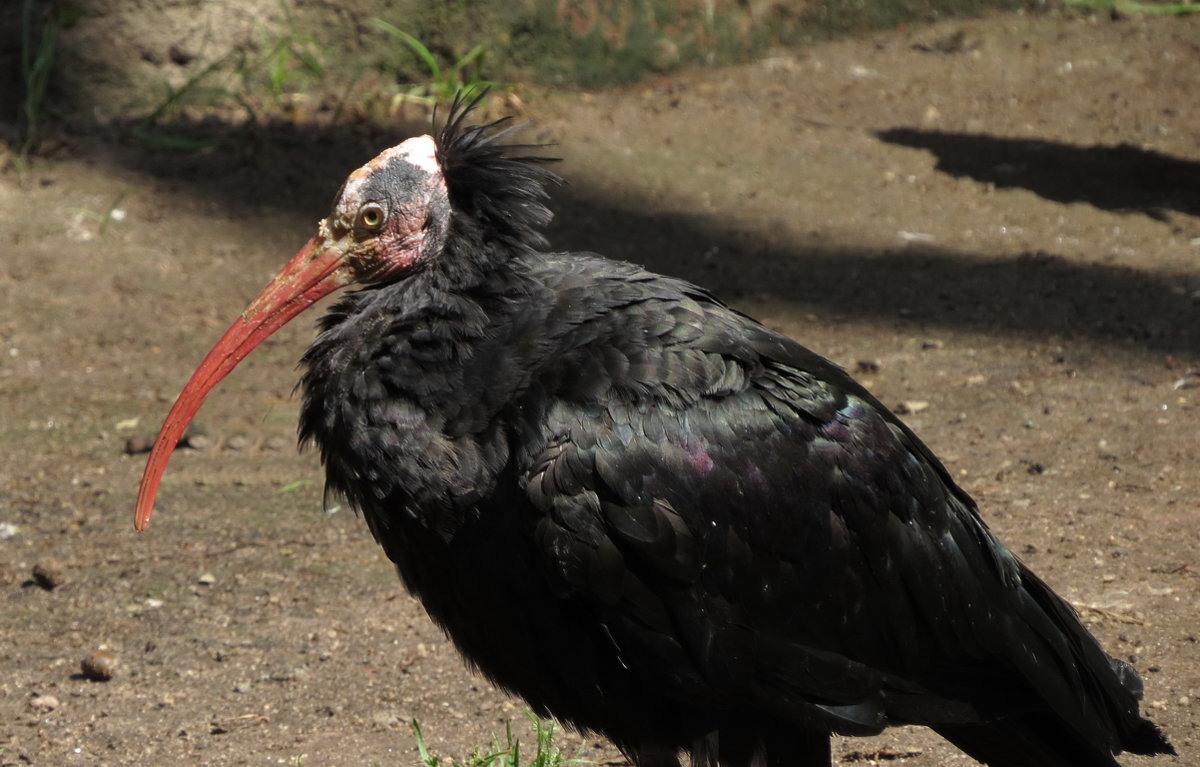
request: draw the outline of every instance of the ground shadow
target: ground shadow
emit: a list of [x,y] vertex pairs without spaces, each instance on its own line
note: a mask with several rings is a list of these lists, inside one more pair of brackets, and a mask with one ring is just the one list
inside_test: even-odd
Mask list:
[[[764,296],[797,304],[825,319],[888,318],[925,327],[948,326],[979,332],[1021,334],[1039,338],[1090,338],[1107,343],[1171,353],[1200,354],[1200,325],[1194,293],[1200,286],[1200,277],[1191,285],[1123,265],[1083,264],[1044,252],[1020,252],[1004,258],[984,258],[929,246],[877,250],[844,245],[787,248],[769,247],[751,233],[724,229],[714,220],[632,210],[620,201],[596,198],[588,189],[573,185],[561,194],[552,242],[560,248],[598,250],[715,288],[728,300]],[[756,260],[755,270],[744,268]]]
[[937,169],[953,176],[970,178],[1004,188],[1025,188],[1047,199],[1063,203],[1084,202],[1106,210],[1139,212],[1161,220],[1169,210],[1200,217],[1200,163],[1129,145],[1083,147],[1047,140],[1006,138],[982,134],[956,133],[908,128],[894,128],[874,134],[884,142],[928,150],[938,158]]
[[[553,191],[556,216],[549,235],[556,249],[592,251],[634,262],[714,288],[728,301],[765,297],[790,302],[825,319],[883,318],[927,327],[950,326],[979,332],[1021,334],[1032,337],[1093,338],[1102,342],[1169,353],[1200,354],[1200,327],[1194,295],[1200,285],[1119,265],[1075,263],[1048,253],[1015,253],[1006,258],[982,257],[921,245],[872,250],[848,244],[778,246],[752,231],[736,230],[711,217],[679,215],[644,209],[628,196],[617,199],[574,181]],[[403,137],[431,130],[427,121],[382,128],[367,126],[312,130],[284,122],[217,133],[208,124],[177,128],[177,136],[192,140],[203,134],[216,143],[202,153],[152,150],[142,145],[107,150],[121,164],[193,187],[195,192],[227,207],[230,216],[251,215],[267,206],[297,214],[296,243],[308,236],[315,221],[327,214],[334,194],[349,171]],[[1118,199],[1115,191],[1099,199],[1117,207],[1147,207],[1131,190]],[[1060,185],[1065,199],[1068,190],[1088,188],[1086,180],[1044,181]],[[966,154],[967,139],[953,145]],[[281,245],[281,262],[292,243]],[[1054,156],[1074,158],[1065,148]],[[995,147],[1015,146],[995,138]],[[1177,172],[1192,172],[1179,162]],[[987,146],[988,137],[973,137]]]

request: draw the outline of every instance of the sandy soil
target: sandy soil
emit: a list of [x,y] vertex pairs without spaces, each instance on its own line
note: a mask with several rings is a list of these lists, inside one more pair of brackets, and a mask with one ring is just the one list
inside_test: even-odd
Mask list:
[[[1200,502],[1200,98],[1200,19],[1001,18],[904,30],[793,52],[739,68],[681,73],[616,92],[532,94],[533,136],[558,142],[570,184],[559,193],[555,246],[595,250],[694,279],[851,369],[910,422],[978,499],[989,522],[1028,563],[1077,606],[1113,654],[1133,660],[1146,679],[1146,709],[1182,752],[1155,765],[1200,763]],[[438,753],[462,757],[523,710],[469,671],[400,585],[358,518],[344,508],[323,509],[318,459],[294,452],[294,363],[312,333],[312,317],[281,331],[222,385],[199,416],[204,435],[172,459],[151,530],[134,535],[130,512],[144,457],[125,454],[127,439],[153,434],[175,393],[222,329],[310,233],[345,174],[388,143],[382,136],[265,128],[254,136],[187,158],[76,138],[22,181],[11,171],[0,179],[0,595],[0,765],[267,764],[415,764],[407,720],[417,716]],[[954,765],[970,761],[924,730],[903,728],[876,739],[837,741],[840,764]],[[103,648],[116,668],[110,682],[86,679],[80,661]],[[571,736],[589,759],[620,759],[604,742]]]

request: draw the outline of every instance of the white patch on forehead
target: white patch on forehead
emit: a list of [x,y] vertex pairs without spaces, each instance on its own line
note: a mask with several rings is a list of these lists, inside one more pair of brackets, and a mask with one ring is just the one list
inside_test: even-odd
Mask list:
[[430,174],[440,173],[440,168],[436,156],[437,148],[434,139],[427,134],[406,140],[398,145],[385,150],[365,165],[354,171],[345,182],[342,198],[348,200],[357,199],[361,186],[374,171],[386,165],[394,158],[398,158]]
[[379,159],[386,159],[394,156],[398,156],[415,166],[431,174],[439,171],[439,166],[436,155],[437,149],[434,139],[428,135],[422,135],[407,140],[381,154]]

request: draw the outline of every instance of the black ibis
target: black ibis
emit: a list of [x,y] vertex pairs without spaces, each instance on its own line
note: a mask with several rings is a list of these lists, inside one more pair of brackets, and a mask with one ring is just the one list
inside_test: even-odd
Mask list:
[[320,333],[303,357],[300,440],[318,446],[329,484],[359,510],[406,584],[472,665],[543,714],[609,737],[640,767],[672,767],[686,751],[696,767],[824,766],[830,763],[830,734],[869,735],[895,724],[925,724],[976,759],[998,767],[1115,767],[1115,753],[1174,753],[1162,732],[1139,714],[1142,680],[1129,665],[1106,654],[1069,606],[990,533],[972,500],[911,430],[837,365],[729,307],[699,286],[589,253],[550,253],[542,231],[550,219],[547,187],[559,180],[530,146],[507,143],[513,125],[469,125],[472,104],[458,103],[437,138],[418,136],[389,149],[350,175],[317,232],[249,306],[204,359],[166,418],[142,478],[135,527],[145,528],[168,456],[206,394],[261,341],[323,296],[355,284],[320,321]]

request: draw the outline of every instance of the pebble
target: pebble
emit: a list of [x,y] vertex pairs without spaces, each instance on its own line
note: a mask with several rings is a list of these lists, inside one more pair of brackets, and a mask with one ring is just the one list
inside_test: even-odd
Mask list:
[[880,371],[882,364],[880,360],[876,359],[863,359],[856,362],[856,369],[858,373],[876,373]]
[[253,446],[249,437],[243,434],[235,434],[226,441],[224,446],[226,449],[236,451],[245,450]]
[[35,564],[32,570],[32,577],[36,584],[47,591],[52,590],[66,583],[65,567],[59,560],[51,559]]
[[98,649],[86,656],[81,663],[81,670],[84,677],[93,681],[110,681],[113,677],[118,663],[116,655],[111,650]]
[[36,710],[47,711],[51,711],[59,707],[60,703],[56,697],[49,695],[35,695],[28,700],[29,707]]
[[136,435],[128,438],[125,443],[124,449],[124,453],[128,455],[135,455],[149,452],[153,446],[154,438],[144,435]]
[[211,573],[205,573],[200,575],[196,582],[200,585],[209,586],[214,584],[216,580],[214,575]]
[[917,401],[906,401],[899,403],[895,410],[896,414],[901,415],[918,413],[928,409],[929,403],[925,401]]
[[1188,374],[1174,382],[1172,386],[1173,390],[1182,390],[1200,388],[1200,373],[1189,372]]
[[372,724],[376,727],[382,729],[391,729],[400,726],[400,717],[389,711],[377,711],[371,717]]
[[187,440],[187,447],[197,450],[205,450],[212,446],[212,440],[207,436],[203,434],[196,434],[188,437]]
[[[124,446],[124,454],[133,455],[150,452],[158,435],[134,435],[127,439]],[[176,443],[176,449],[185,448],[203,450],[209,445],[209,439],[190,426]]]

